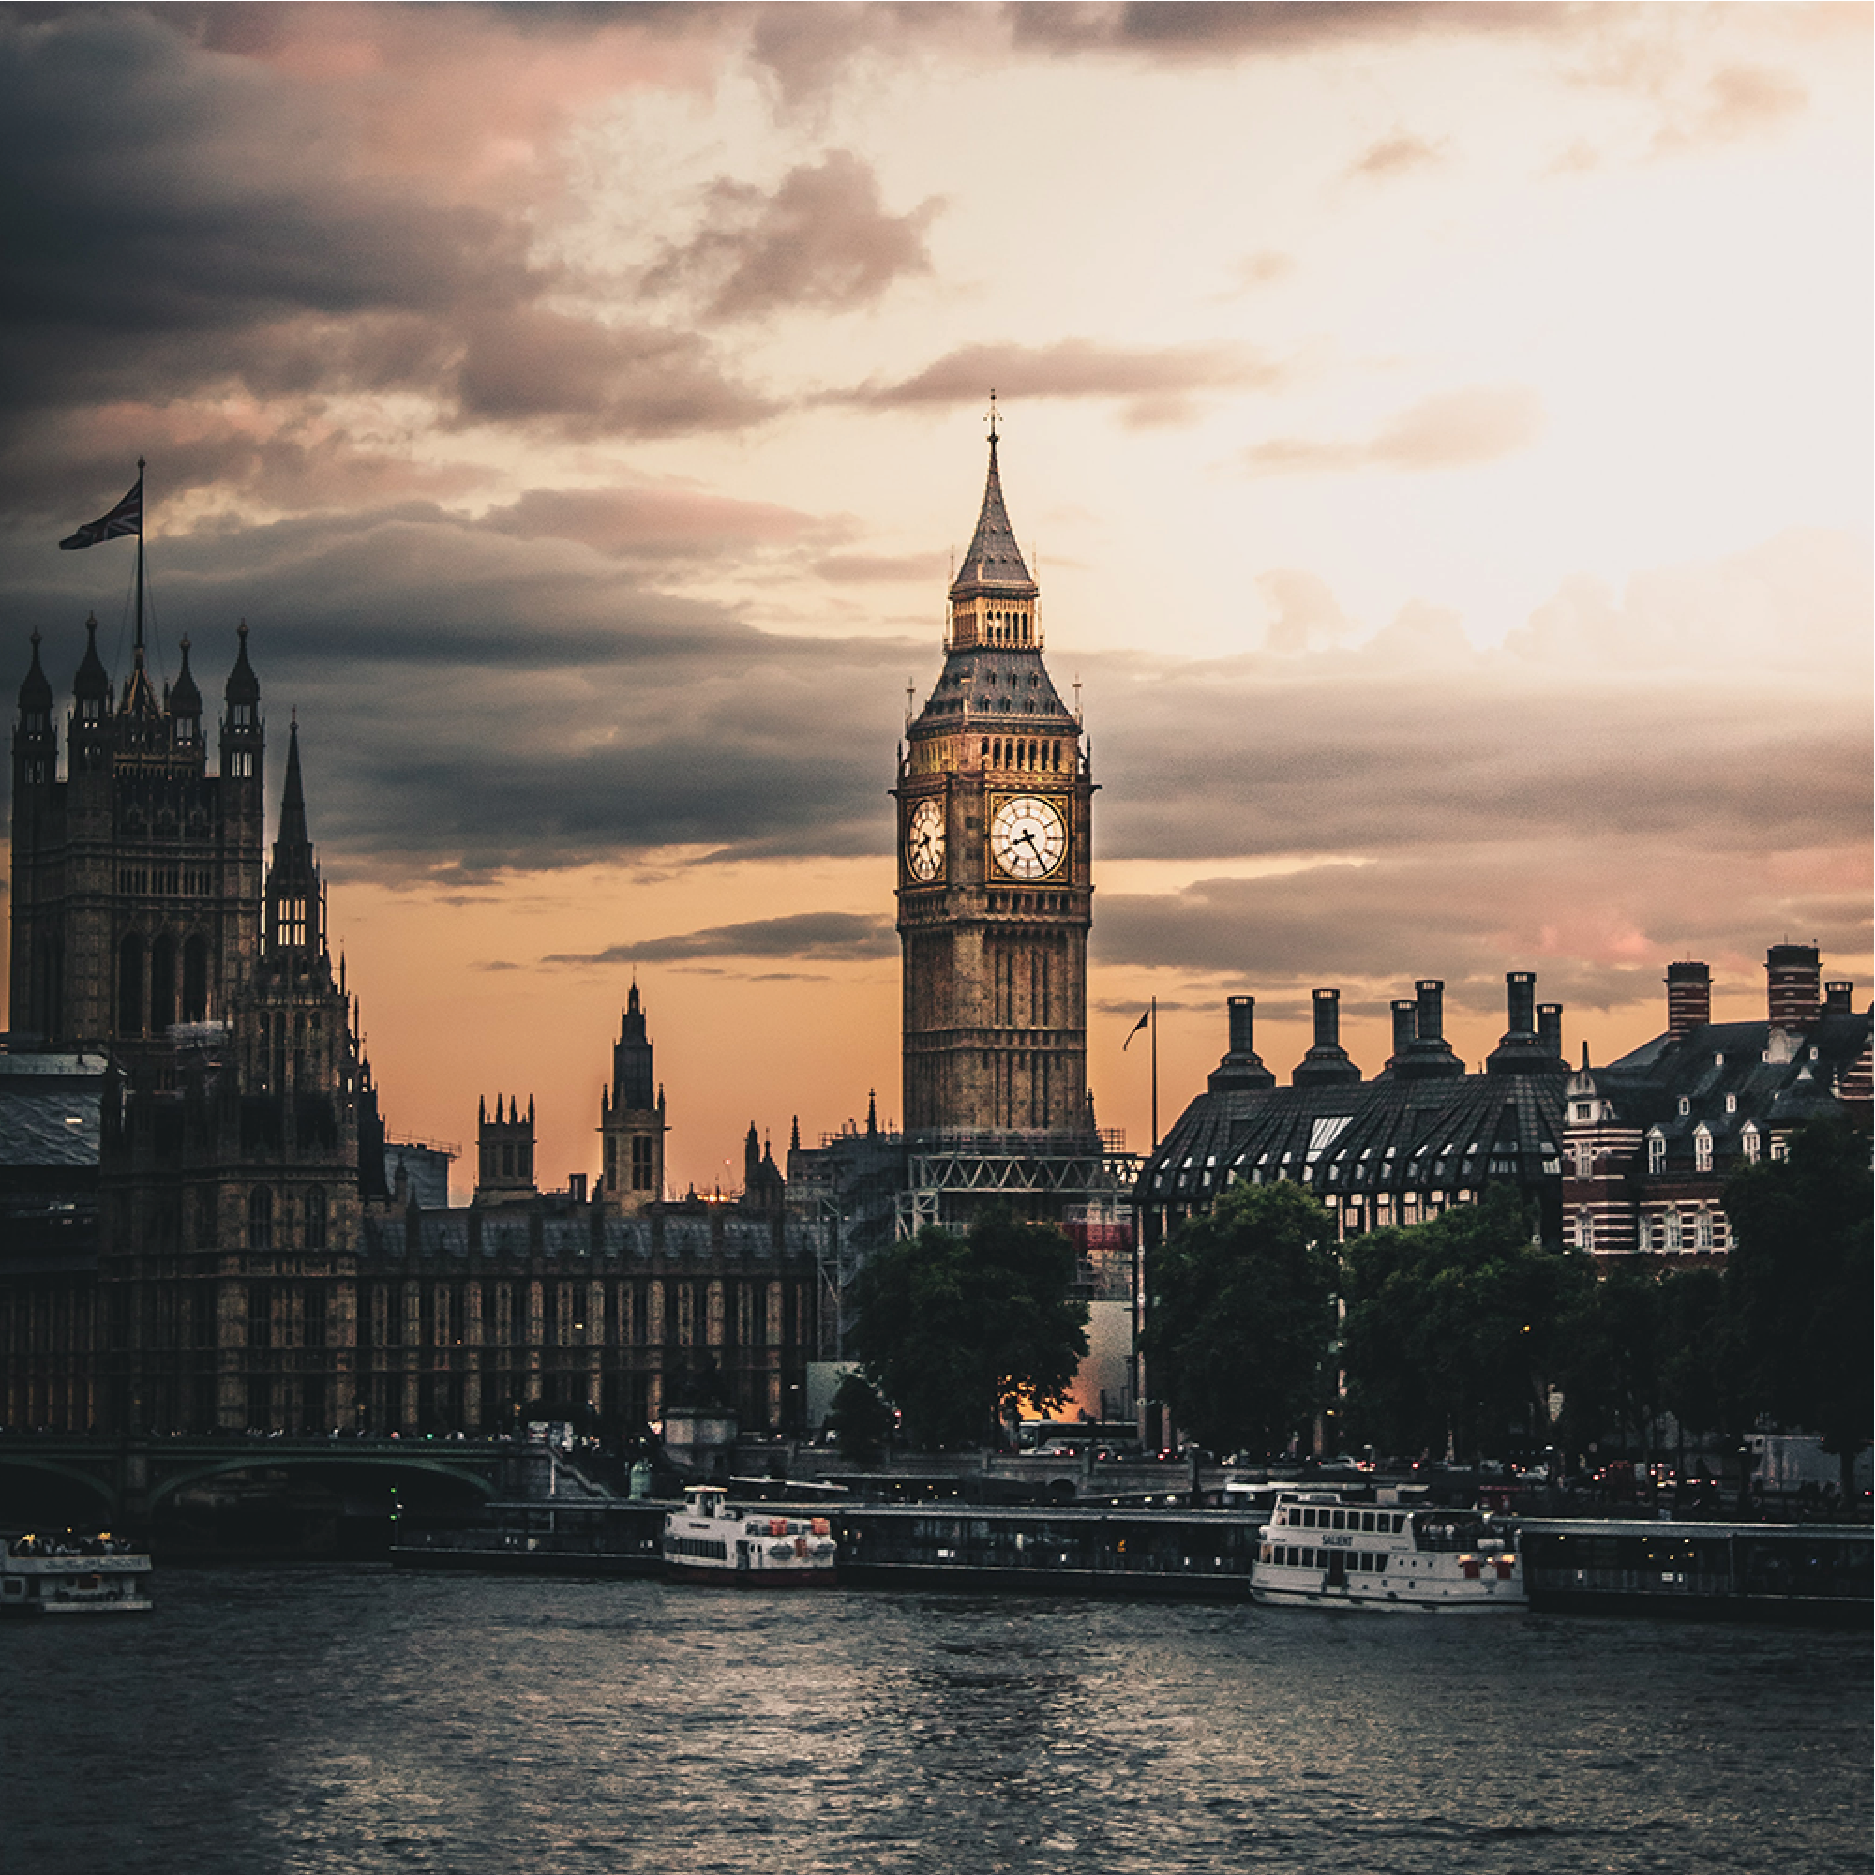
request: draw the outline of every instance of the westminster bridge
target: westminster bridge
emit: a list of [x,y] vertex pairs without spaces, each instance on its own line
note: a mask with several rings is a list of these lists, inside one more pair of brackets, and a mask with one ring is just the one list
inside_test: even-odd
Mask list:
[[494,1498],[533,1496],[552,1489],[553,1455],[543,1445],[503,1440],[330,1436],[280,1437],[253,1435],[128,1436],[14,1432],[0,1430],[0,1529],[24,1521],[60,1521],[72,1527],[120,1524],[141,1530],[187,1503],[240,1497],[251,1501],[314,1494],[324,1496],[352,1515],[381,1513],[388,1507],[469,1510]]

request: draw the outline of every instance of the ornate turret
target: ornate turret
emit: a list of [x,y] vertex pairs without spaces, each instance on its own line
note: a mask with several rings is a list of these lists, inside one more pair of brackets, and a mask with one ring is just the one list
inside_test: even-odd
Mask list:
[[179,748],[195,746],[201,739],[202,694],[191,673],[189,661],[190,639],[185,635],[180,641],[181,667],[180,674],[168,693],[168,708],[172,719],[175,742]]
[[31,637],[31,664],[19,691],[19,719],[14,738],[15,813],[19,813],[21,791],[50,784],[56,778],[57,744],[52,715],[54,694],[40,661],[41,636],[35,629]]
[[525,1116],[520,1113],[516,1098],[509,1096],[505,1114],[499,1094],[491,1117],[484,1097],[478,1104],[478,1178],[472,1201],[477,1207],[527,1200],[536,1195],[534,1166],[535,1146],[535,1111],[532,1096]]
[[265,888],[263,919],[263,961],[293,971],[310,972],[325,961],[323,888],[308,831],[296,722],[291,726],[286,774],[277,833]]
[[244,620],[239,624],[237,658],[225,687],[226,712],[221,733],[221,773],[225,781],[254,783],[253,798],[258,805],[263,731],[259,708],[261,688],[248,660],[248,627]]
[[612,1085],[602,1092],[600,1128],[603,1160],[599,1196],[625,1214],[635,1214],[663,1197],[666,1121],[664,1090],[658,1087],[654,1097],[653,1054],[635,980],[630,987],[618,1041],[614,1044]]
[[109,764],[109,727],[112,687],[96,644],[98,623],[94,613],[86,619],[87,646],[74,679],[73,690],[74,703],[69,734],[70,769],[74,776],[97,772]]

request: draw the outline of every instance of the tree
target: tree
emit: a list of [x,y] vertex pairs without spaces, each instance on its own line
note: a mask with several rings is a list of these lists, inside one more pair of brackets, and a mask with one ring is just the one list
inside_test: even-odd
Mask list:
[[826,1428],[834,1434],[843,1457],[862,1466],[876,1463],[894,1426],[893,1411],[860,1374],[850,1373],[842,1377],[831,1401]]
[[1743,1342],[1732,1312],[1724,1272],[1707,1266],[1672,1272],[1661,1283],[1663,1330],[1661,1365],[1661,1400],[1683,1431],[1701,1437],[1719,1434],[1727,1447],[1742,1454],[1738,1486],[1742,1501],[1749,1490],[1749,1455],[1745,1453],[1743,1435],[1752,1421],[1743,1376]]
[[1323,1403],[1324,1376],[1334,1328],[1330,1223],[1323,1207],[1296,1184],[1233,1184],[1208,1211],[1185,1222],[1151,1255],[1145,1347],[1155,1392],[1169,1405],[1176,1423],[1212,1449],[1280,1452]]
[[1342,1284],[1345,1307],[1342,1348],[1350,1421],[1372,1442],[1394,1452],[1444,1451],[1447,1442],[1467,1456],[1507,1450],[1516,1440],[1547,1442],[1550,1391],[1563,1370],[1563,1321],[1594,1280],[1586,1261],[1533,1242],[1529,1218],[1515,1192],[1499,1186],[1475,1204],[1457,1205],[1422,1225],[1377,1231],[1342,1246]]
[[928,1448],[995,1440],[1004,1417],[1025,1394],[1044,1412],[1059,1407],[1087,1350],[1085,1305],[1071,1295],[1078,1268],[1073,1247],[1054,1226],[1022,1222],[1001,1206],[979,1216],[965,1236],[934,1226],[874,1254],[861,1269],[850,1293],[856,1312],[848,1344],[870,1380],[903,1414],[909,1439]]
[[1734,1236],[1725,1274],[1733,1320],[1742,1341],[1746,1378],[1755,1399],[1775,1420],[1819,1434],[1824,1449],[1838,1456],[1844,1500],[1852,1499],[1854,1458],[1870,1441],[1872,1369],[1869,1327],[1875,1292],[1872,1263],[1869,1141],[1842,1116],[1808,1122],[1791,1136],[1787,1157],[1744,1168],[1726,1183],[1723,1203]]
[[1666,1315],[1664,1287],[1650,1266],[1619,1262],[1600,1272],[1598,1279],[1571,1300],[1563,1325],[1563,1384],[1569,1448],[1583,1450],[1611,1429],[1625,1446],[1631,1433],[1644,1458],[1652,1458],[1653,1427],[1666,1400]]

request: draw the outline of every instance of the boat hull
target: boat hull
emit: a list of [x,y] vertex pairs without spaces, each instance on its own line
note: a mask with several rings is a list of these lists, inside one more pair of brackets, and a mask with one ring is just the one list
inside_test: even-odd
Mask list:
[[836,1586],[836,1574],[833,1568],[740,1568],[666,1559],[665,1576],[674,1581],[734,1588],[827,1588]]
[[[1463,1592],[1456,1586],[1448,1593],[1366,1589],[1356,1592],[1344,1588],[1285,1586],[1252,1583],[1251,1600],[1259,1605],[1386,1613],[1458,1615],[1498,1615],[1524,1612],[1529,1604],[1519,1585],[1502,1594],[1494,1582],[1485,1593]],[[1464,1590],[1471,1591],[1474,1585],[1464,1584]]]

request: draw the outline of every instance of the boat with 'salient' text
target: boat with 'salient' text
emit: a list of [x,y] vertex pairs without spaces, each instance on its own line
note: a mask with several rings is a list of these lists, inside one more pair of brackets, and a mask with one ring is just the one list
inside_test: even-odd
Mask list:
[[1527,1607],[1527,1594],[1514,1534],[1478,1511],[1346,1502],[1334,1494],[1284,1493],[1278,1497],[1269,1522],[1261,1528],[1250,1591],[1258,1604],[1405,1612],[1474,1613],[1516,1612]]
[[740,1508],[730,1502],[727,1489],[719,1485],[693,1485],[686,1489],[683,1506],[666,1514],[661,1545],[665,1573],[674,1579],[742,1586],[829,1586],[834,1582],[837,1548],[828,1519],[772,1513],[764,1507]]

